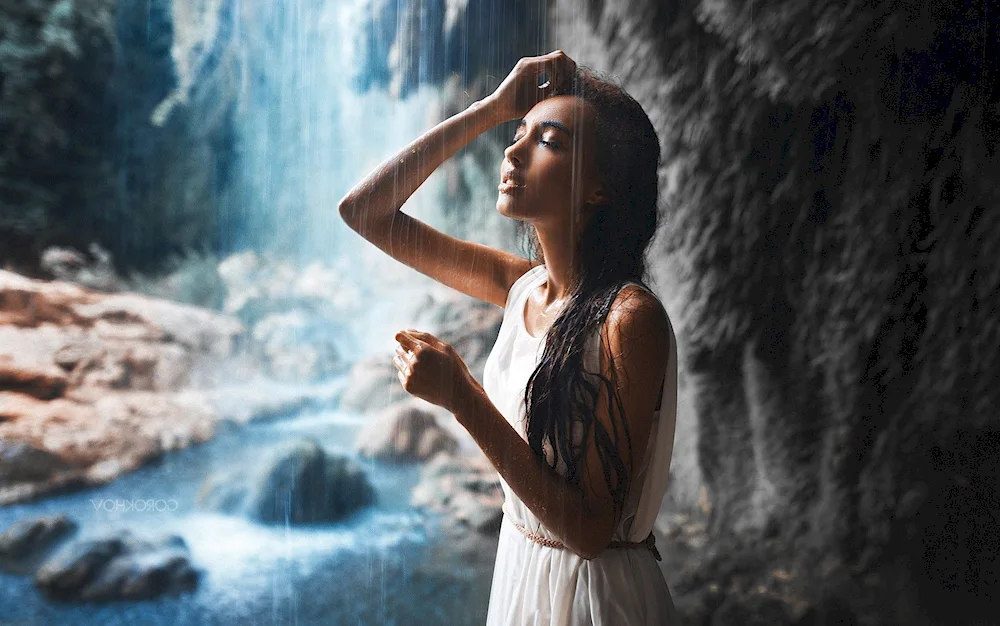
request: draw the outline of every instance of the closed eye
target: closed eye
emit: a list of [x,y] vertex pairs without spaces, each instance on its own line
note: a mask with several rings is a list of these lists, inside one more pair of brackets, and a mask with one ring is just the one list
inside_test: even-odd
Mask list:
[[[559,147],[557,143],[540,139],[539,141],[544,145],[554,148],[558,148]],[[508,145],[508,147],[514,145],[517,141],[521,139],[521,137],[514,137]]]

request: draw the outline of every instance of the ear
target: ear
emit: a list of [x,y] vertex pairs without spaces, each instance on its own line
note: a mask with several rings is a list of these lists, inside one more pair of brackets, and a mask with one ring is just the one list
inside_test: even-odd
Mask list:
[[591,193],[586,201],[586,204],[595,206],[603,204],[607,201],[607,199],[604,193],[603,186],[599,186],[593,191]]

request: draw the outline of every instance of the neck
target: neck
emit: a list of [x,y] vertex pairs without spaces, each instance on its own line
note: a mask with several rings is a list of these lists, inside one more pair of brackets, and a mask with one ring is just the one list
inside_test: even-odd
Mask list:
[[577,251],[575,247],[577,237],[566,237],[567,228],[563,225],[556,227],[548,228],[536,224],[536,231],[543,253],[547,275],[547,282],[545,286],[544,301],[545,307],[564,300],[568,297],[574,278],[574,269]]

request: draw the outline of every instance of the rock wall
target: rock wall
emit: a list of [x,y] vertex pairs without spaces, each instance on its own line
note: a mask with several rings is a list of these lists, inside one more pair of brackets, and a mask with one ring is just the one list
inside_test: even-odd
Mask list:
[[[722,584],[740,576],[766,580],[777,563],[787,563],[806,585],[798,592],[815,603],[812,621],[848,614],[850,620],[890,624],[969,623],[986,617],[997,588],[998,429],[995,408],[1000,399],[997,306],[1000,271],[993,258],[1000,242],[997,199],[997,68],[986,51],[997,49],[999,14],[961,2],[918,3],[804,2],[551,0],[546,33],[516,50],[525,57],[561,48],[578,62],[612,74],[648,111],[663,143],[662,187],[667,213],[653,258],[660,290],[679,332],[682,369],[681,410],[671,492],[681,504],[708,512],[710,533],[701,582]],[[469,15],[493,5],[470,1],[455,9]],[[511,37],[521,37],[533,22],[512,24]],[[500,80],[513,64],[500,61],[491,68]],[[405,84],[405,71],[393,77],[390,64],[386,84]],[[697,577],[675,589],[698,589]],[[415,10],[424,3],[402,3],[400,10]]]
[[998,398],[996,294],[1000,273],[987,252],[1000,242],[1000,223],[989,211],[999,192],[990,184],[1000,168],[994,149],[998,126],[996,69],[981,53],[996,46],[998,20],[959,2],[871,7],[857,3],[714,3],[592,2],[588,13],[567,1],[554,4],[555,39],[572,56],[576,45],[582,60],[615,73],[650,112],[666,147],[670,207],[662,256],[683,277],[675,293],[697,426],[698,465],[708,491],[714,530],[742,533],[758,530],[797,539],[800,553],[851,566],[855,572],[906,572],[905,595],[894,619],[950,621],[957,615],[936,611],[960,599],[973,616],[996,593],[996,540],[984,525],[997,501],[998,434],[993,406]]
[[225,195],[230,179],[232,117],[238,59],[231,45],[232,0],[142,0],[131,2],[108,0],[29,0],[0,6],[0,259],[6,266],[35,271],[41,251],[52,245],[68,245],[82,250],[99,241],[122,267],[153,267],[188,249],[213,249],[219,232],[229,226],[226,215],[203,209]]

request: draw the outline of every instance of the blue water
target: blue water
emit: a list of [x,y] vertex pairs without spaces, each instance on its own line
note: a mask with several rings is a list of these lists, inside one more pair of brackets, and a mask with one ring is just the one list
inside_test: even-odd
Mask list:
[[[104,486],[0,509],[0,531],[22,518],[64,512],[80,524],[79,536],[96,536],[121,527],[142,534],[177,533],[188,543],[192,564],[203,572],[197,591],[173,597],[146,601],[60,604],[46,600],[28,577],[0,573],[0,624],[241,624],[427,624],[437,620],[449,624],[483,624],[492,572],[488,565],[465,563],[456,558],[441,565],[441,543],[435,531],[436,518],[409,506],[410,492],[419,477],[420,465],[388,465],[357,457],[351,447],[365,416],[330,409],[236,427],[203,444],[174,453]],[[347,454],[363,467],[378,494],[379,502],[339,523],[297,527],[260,525],[244,519],[199,510],[195,505],[198,492],[209,473],[260,457],[258,452],[303,436],[314,436],[329,453]],[[420,566],[433,562],[438,565],[431,574]]]

